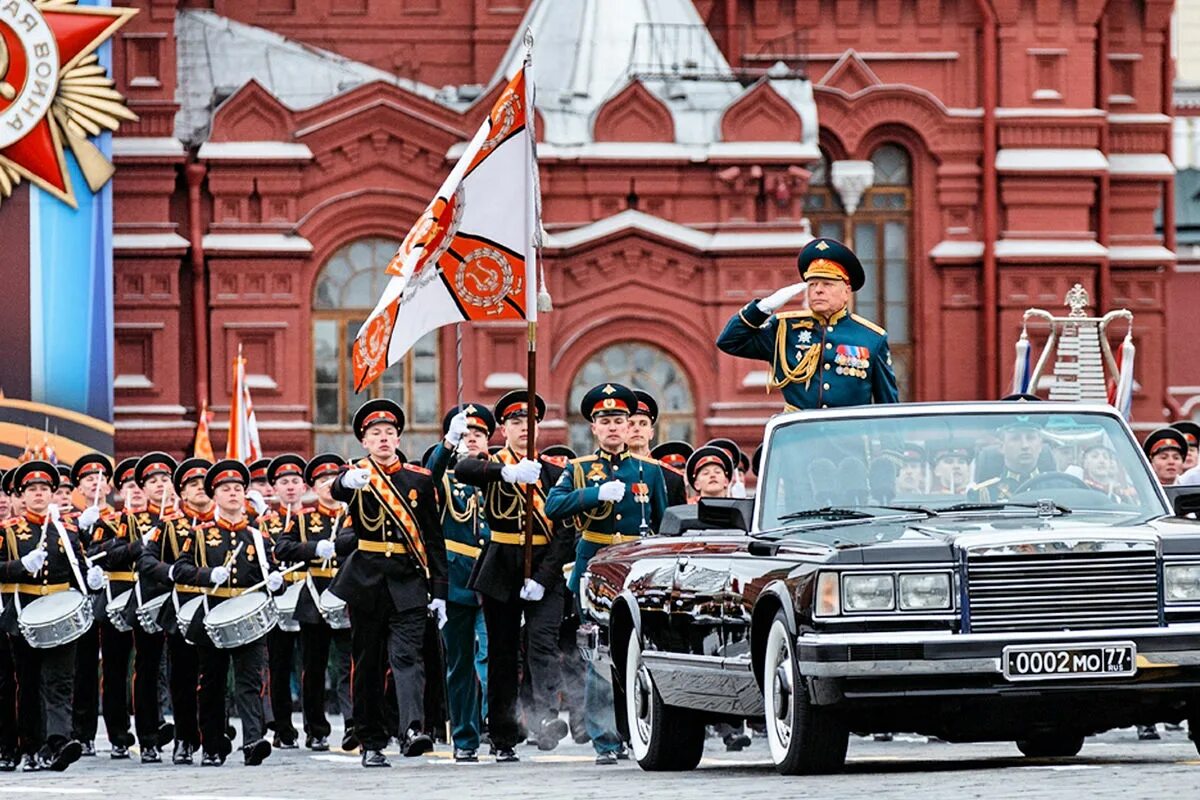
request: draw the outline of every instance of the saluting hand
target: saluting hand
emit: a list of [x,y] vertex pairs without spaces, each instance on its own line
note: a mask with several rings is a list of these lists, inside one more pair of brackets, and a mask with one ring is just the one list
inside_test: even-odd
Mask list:
[[764,313],[771,314],[781,308],[798,295],[806,291],[807,285],[804,281],[780,289],[757,303],[758,309]]

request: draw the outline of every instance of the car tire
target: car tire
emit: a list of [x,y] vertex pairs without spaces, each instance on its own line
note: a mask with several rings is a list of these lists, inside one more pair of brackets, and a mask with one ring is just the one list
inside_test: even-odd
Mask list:
[[767,637],[763,674],[763,692],[768,742],[772,758],[778,772],[785,775],[830,773],[839,771],[844,767],[849,734],[845,724],[833,710],[812,705],[798,668],[793,637],[789,631],[784,610],[780,610],[773,621]]
[[1066,733],[1048,733],[1033,736],[1027,739],[1017,741],[1016,746],[1024,756],[1034,758],[1068,758],[1077,755],[1083,747],[1085,736]]
[[625,710],[633,756],[642,769],[648,771],[685,771],[694,769],[700,762],[704,749],[705,727],[701,719],[691,710],[669,706],[664,703],[643,660],[639,633],[635,630],[630,633],[626,654],[626,661],[624,673],[624,690]]

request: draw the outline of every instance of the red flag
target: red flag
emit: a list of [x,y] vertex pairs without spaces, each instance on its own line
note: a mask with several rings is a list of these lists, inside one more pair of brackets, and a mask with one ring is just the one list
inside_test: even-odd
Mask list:
[[210,425],[213,414],[208,410],[206,400],[202,405],[202,409],[199,415],[192,456],[196,458],[203,458],[212,462],[216,460],[210,437]]

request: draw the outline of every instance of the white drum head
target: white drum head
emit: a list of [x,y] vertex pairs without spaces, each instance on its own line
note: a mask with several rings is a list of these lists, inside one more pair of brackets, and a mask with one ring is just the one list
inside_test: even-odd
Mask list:
[[22,622],[29,625],[42,625],[66,618],[76,611],[84,601],[82,594],[74,590],[68,590],[38,598],[24,607],[20,616]]
[[269,602],[269,597],[265,594],[256,591],[228,599],[211,609],[205,619],[205,624],[209,626],[217,626],[241,619],[255,612]]

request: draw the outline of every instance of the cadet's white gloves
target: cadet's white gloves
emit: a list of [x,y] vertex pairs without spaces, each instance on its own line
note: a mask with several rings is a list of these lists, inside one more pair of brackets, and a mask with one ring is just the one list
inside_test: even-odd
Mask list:
[[346,488],[352,490],[357,490],[366,486],[369,482],[369,471],[364,468],[353,468],[346,471],[341,478],[341,485]]
[[533,579],[526,579],[520,593],[520,598],[525,601],[536,602],[541,600],[544,596],[545,590],[543,586]]
[[277,591],[283,586],[284,578],[280,572],[276,571],[271,571],[266,578],[266,585],[269,591],[273,593]]
[[229,569],[223,566],[216,566],[211,569],[210,574],[210,581],[214,586],[218,586],[228,581],[230,574]]
[[526,484],[537,482],[540,476],[541,463],[527,459],[521,459],[517,464],[502,466],[501,475],[504,481],[510,483]]
[[316,553],[317,557],[323,560],[329,560],[335,555],[335,547],[334,543],[326,539],[322,539],[317,542],[316,549]]
[[461,411],[451,418],[445,438],[446,444],[453,450],[468,430],[467,414]]
[[798,295],[806,291],[808,285],[804,282],[790,285],[778,290],[766,298],[758,301],[757,306],[760,311],[767,314],[771,314],[781,308]]
[[47,553],[44,549],[38,548],[28,553],[20,559],[23,567],[30,575],[34,575],[41,571],[47,559]]
[[622,500],[625,494],[626,486],[624,482],[617,480],[613,480],[599,485],[599,500],[603,502],[618,502]]
[[88,530],[92,528],[100,518],[100,509],[96,506],[89,506],[81,512],[77,520],[78,527],[82,530]]
[[744,481],[743,481],[740,476],[730,485],[730,497],[738,499],[743,499],[748,497],[748,495]]
[[246,498],[251,504],[255,510],[256,514],[260,516],[267,512],[268,506],[262,494],[256,490],[251,490],[246,492]]
[[447,612],[446,601],[442,599],[433,599],[427,606],[428,610],[436,615],[439,630],[444,627],[448,620]]
[[104,572],[99,566],[93,565],[88,570],[86,577],[86,582],[88,587],[93,590],[98,590],[102,588],[104,583]]

